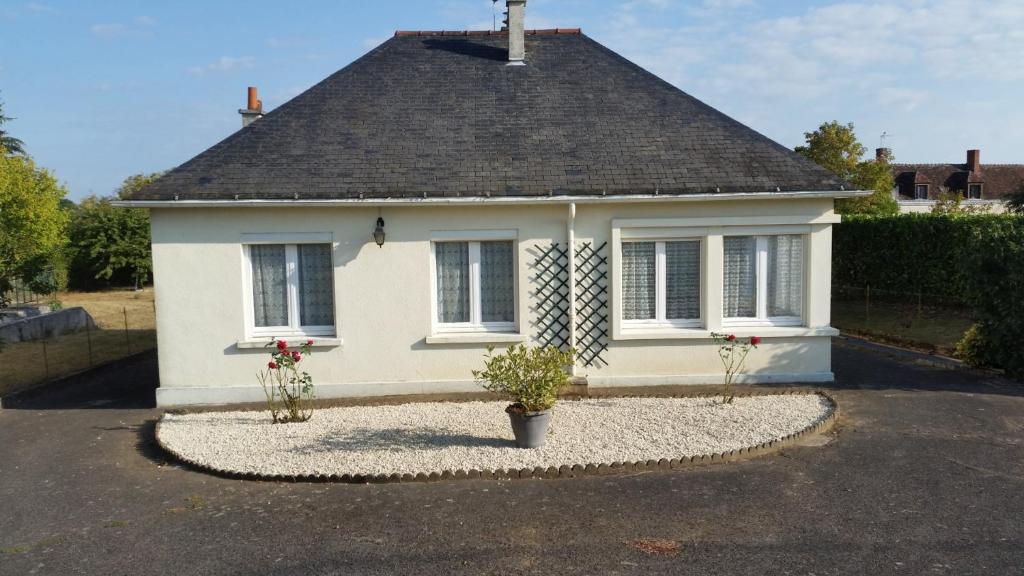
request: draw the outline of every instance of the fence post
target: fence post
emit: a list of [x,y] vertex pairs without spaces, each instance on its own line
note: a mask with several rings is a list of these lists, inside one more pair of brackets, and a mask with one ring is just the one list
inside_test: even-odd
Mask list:
[[43,350],[44,368],[44,379],[49,380],[48,356],[47,351],[46,339],[45,334],[41,341]]
[[124,331],[126,346],[129,353],[131,352],[131,347],[128,329],[128,320],[127,311],[126,307],[123,307],[124,327]]
[[870,322],[870,285],[866,286],[865,310],[865,321]]
[[91,338],[91,325],[90,327],[91,319],[87,317],[86,324],[87,341],[88,351],[88,359],[90,368],[93,364],[93,350]]

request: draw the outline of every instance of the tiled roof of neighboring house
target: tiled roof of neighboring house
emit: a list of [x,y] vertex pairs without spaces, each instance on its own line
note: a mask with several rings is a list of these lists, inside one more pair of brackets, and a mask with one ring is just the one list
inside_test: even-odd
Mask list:
[[929,184],[929,199],[936,199],[942,190],[958,191],[966,194],[967,184],[982,184],[982,199],[997,200],[1018,191],[1024,183],[1024,164],[983,164],[979,162],[973,171],[971,164],[893,164],[892,168],[900,197],[915,198],[914,184]]
[[527,66],[507,66],[507,35],[502,33],[399,33],[348,66],[169,173],[132,199],[138,200],[253,199],[317,199],[624,194],[666,194],[840,190],[844,183],[835,175],[663,81],[574,29],[527,32]]

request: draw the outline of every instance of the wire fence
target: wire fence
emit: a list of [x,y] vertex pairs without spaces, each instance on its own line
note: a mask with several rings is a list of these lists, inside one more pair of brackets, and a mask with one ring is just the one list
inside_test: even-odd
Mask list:
[[37,293],[30,289],[23,281],[17,279],[12,282],[12,288],[0,294],[0,304],[8,306],[12,306],[26,304],[36,304],[49,302],[55,296],[52,293],[44,294]]
[[[86,322],[73,329],[50,325],[38,332],[38,337],[22,341],[0,341],[0,397],[35,387],[41,384],[156,348],[155,315],[152,299],[131,299],[123,302],[90,302],[82,306],[90,315],[93,322]],[[36,330],[24,330],[28,333],[36,333]]]
[[834,285],[832,291],[832,325],[845,332],[888,342],[906,345],[951,355],[964,333],[975,321],[971,307],[950,297],[918,291],[895,291],[866,286]]

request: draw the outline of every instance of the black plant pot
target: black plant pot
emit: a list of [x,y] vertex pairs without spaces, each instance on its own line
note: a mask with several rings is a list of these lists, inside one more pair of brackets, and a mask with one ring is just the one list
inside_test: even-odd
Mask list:
[[551,409],[537,412],[520,412],[511,407],[507,411],[510,419],[516,443],[521,448],[539,448],[545,444],[552,413]]

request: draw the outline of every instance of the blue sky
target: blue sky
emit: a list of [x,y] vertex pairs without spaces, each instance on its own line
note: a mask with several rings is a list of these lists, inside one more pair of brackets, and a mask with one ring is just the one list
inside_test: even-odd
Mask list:
[[[528,0],[528,27],[575,27],[711,105],[790,147],[801,143],[803,133],[832,118],[856,124],[861,141],[872,150],[884,130],[899,162],[962,162],[966,148],[982,148],[983,162],[1023,163],[1024,106],[1024,0],[799,0],[782,2],[766,0]],[[0,91],[12,134],[24,140],[31,155],[69,185],[71,198],[110,193],[129,174],[162,170],[178,165],[238,129],[247,85],[258,85],[266,108],[276,107],[402,29],[487,29],[491,23],[491,0],[438,0],[249,2],[183,1],[175,2],[0,0]]]

